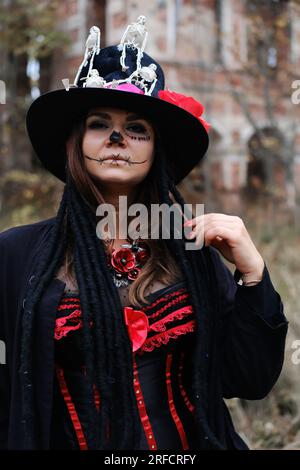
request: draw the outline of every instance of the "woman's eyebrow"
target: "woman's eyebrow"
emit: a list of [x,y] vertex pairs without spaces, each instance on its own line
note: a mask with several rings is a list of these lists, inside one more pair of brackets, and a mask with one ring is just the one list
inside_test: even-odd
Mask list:
[[144,120],[146,119],[141,116],[137,114],[131,114],[125,118],[129,121],[132,120],[136,120],[140,119]]
[[88,114],[87,117],[88,118],[92,116],[96,116],[101,117],[105,119],[111,120],[111,116],[109,114],[101,112],[92,112]]
[[[106,113],[102,112],[96,112],[96,111],[88,114],[87,117],[88,118],[92,116],[96,116],[101,117],[105,119],[111,120],[112,119],[110,115]],[[133,114],[129,114],[126,118],[127,121],[130,121],[140,119],[144,119],[143,117],[137,114],[131,113]]]

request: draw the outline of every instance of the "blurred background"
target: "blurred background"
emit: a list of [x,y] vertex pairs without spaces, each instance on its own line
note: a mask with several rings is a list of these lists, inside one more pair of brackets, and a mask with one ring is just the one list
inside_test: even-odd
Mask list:
[[41,220],[56,214],[64,185],[43,170],[32,150],[25,129],[25,115],[30,103],[42,93],[62,87],[61,79],[69,77],[72,83],[84,54],[85,42],[92,25],[101,27],[101,47],[118,44],[127,26],[141,14],[146,16],[149,34],[146,51],[164,67],[167,87],[201,101],[205,107],[204,118],[211,123],[210,146],[205,158],[178,187],[188,203],[205,203],[205,211],[237,215],[241,217],[267,264],[275,287],[281,295],[290,324],[283,372],[272,392],[263,401],[228,400],[237,429],[253,449],[300,449],[300,363],[292,357],[296,340],[300,338],[300,249],[300,105],[292,96],[300,86],[300,1],[259,0],[67,0],[0,0],[0,230]]

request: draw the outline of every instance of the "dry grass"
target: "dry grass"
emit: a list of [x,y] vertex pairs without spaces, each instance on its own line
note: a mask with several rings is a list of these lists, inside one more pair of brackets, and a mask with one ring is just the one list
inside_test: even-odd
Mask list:
[[300,265],[299,261],[300,245],[300,235],[297,225],[295,228],[294,217],[287,211],[281,212],[278,208],[275,219],[266,218],[266,207],[257,206],[249,210],[244,221],[261,254],[263,255],[269,270],[273,284],[281,296],[289,323],[284,364],[280,378],[270,394],[264,400],[249,402],[236,399],[229,402],[237,428],[246,439],[250,446],[255,449],[300,449],[300,366],[292,363],[292,344],[295,339],[300,339]]

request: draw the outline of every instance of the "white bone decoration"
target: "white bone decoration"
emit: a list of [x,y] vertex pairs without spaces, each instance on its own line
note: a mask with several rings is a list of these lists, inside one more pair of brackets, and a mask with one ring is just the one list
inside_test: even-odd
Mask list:
[[128,25],[118,46],[118,50],[122,50],[120,61],[123,71],[126,71],[129,67],[125,65],[126,53],[126,47],[132,48],[133,50],[138,49],[137,58],[137,70],[140,70],[141,66],[140,62],[144,51],[148,35],[148,33],[145,27],[146,17],[141,15],[137,18],[137,22],[132,23]]
[[128,25],[123,35],[120,43],[117,47],[121,53],[120,58],[120,63],[123,72],[129,68],[126,65],[126,49],[130,48],[137,51],[136,64],[136,68],[130,76],[126,78],[118,80],[114,79],[110,82],[106,82],[97,69],[93,68],[94,57],[101,51],[100,44],[101,34],[100,30],[97,26],[93,26],[90,30],[86,43],[85,51],[83,60],[78,70],[73,84],[70,83],[68,78],[62,80],[64,86],[67,92],[71,88],[78,87],[78,81],[82,70],[89,62],[89,67],[87,75],[79,80],[85,80],[82,87],[111,88],[115,88],[120,84],[128,83],[136,85],[143,90],[146,95],[151,95],[155,87],[157,80],[157,76],[156,72],[157,66],[153,63],[148,66],[141,67],[141,61],[148,37],[148,33],[145,26],[146,20],[146,16],[140,15],[136,21]]

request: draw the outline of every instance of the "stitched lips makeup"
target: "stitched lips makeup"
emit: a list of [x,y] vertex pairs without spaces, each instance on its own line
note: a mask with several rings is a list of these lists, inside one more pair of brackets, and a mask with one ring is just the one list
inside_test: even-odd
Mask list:
[[127,165],[130,159],[130,156],[126,157],[125,157],[118,155],[111,155],[111,156],[100,158],[100,162],[103,164],[108,163],[106,164],[117,165],[123,165],[121,166]]
[[114,166],[124,166],[128,165],[130,166],[134,164],[140,164],[144,163],[148,160],[147,159],[143,161],[140,162],[136,161],[131,161],[130,156],[126,157],[123,157],[119,155],[114,155],[106,157],[93,158],[86,155],[85,154],[85,158],[99,162],[101,165],[104,164],[108,164]]

